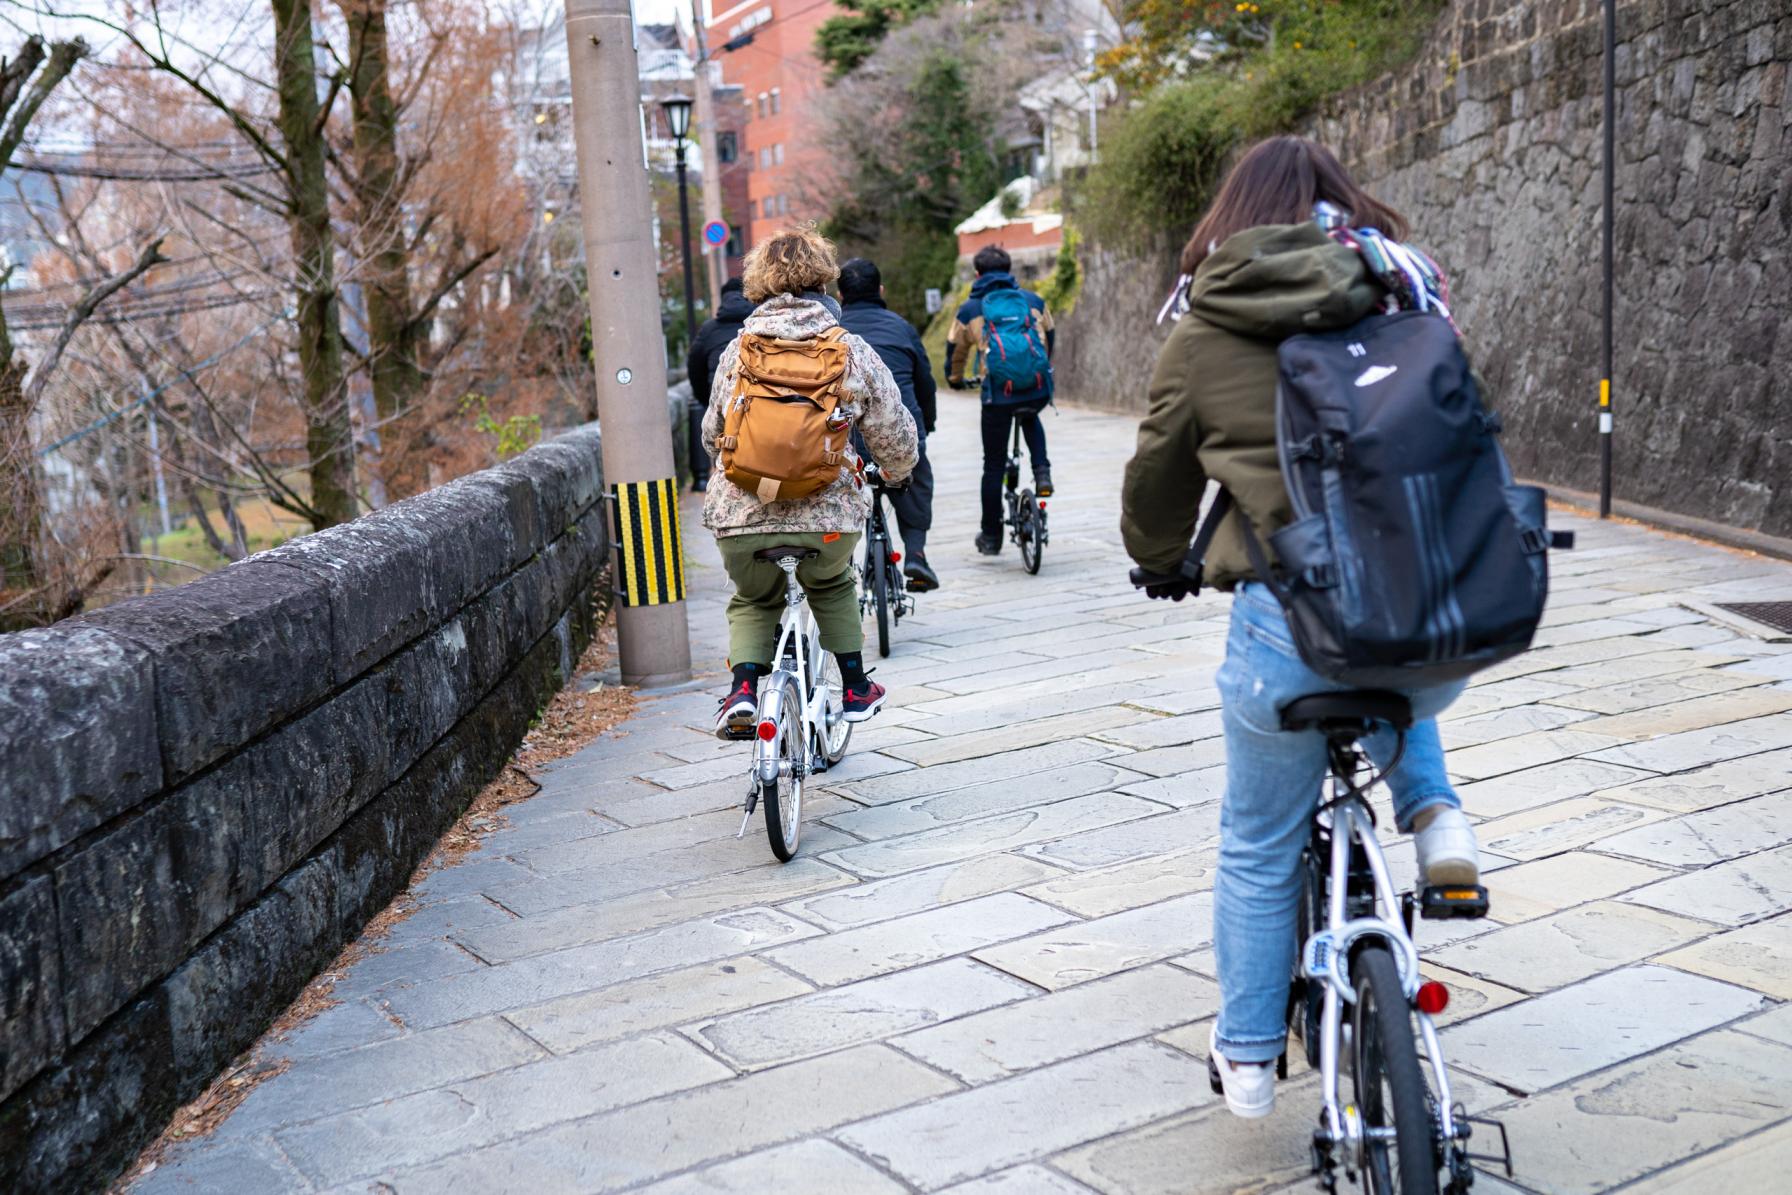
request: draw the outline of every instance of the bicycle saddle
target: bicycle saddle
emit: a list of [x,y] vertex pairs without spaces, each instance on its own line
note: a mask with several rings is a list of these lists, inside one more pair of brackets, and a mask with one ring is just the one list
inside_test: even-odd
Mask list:
[[1385,723],[1401,730],[1410,728],[1413,721],[1410,702],[1400,693],[1381,690],[1355,690],[1311,694],[1294,699],[1280,709],[1283,730],[1296,731],[1319,729],[1328,735],[1349,734],[1355,737],[1367,733],[1371,722]]
[[818,548],[789,545],[781,545],[760,549],[754,553],[754,558],[774,562],[789,557],[793,557],[800,561],[815,558],[821,554]]

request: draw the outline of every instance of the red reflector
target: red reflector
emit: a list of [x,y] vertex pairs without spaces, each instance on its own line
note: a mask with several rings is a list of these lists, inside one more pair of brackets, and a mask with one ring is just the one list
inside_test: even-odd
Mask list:
[[756,731],[758,739],[770,742],[776,735],[776,724],[770,720],[758,722]]
[[902,556],[900,552],[893,551],[888,555],[892,563],[900,563]]
[[1449,991],[1443,983],[1433,980],[1422,983],[1416,994],[1415,1005],[1422,1012],[1434,1016],[1444,1011],[1449,1001]]
[[1038,504],[1038,508],[1043,512],[1046,508],[1047,504],[1044,500],[1040,500]]

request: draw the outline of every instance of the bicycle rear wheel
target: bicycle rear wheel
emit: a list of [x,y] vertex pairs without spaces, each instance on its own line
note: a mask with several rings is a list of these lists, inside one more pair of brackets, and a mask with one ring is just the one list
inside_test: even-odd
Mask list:
[[[1437,1195],[1439,1162],[1433,1114],[1433,1099],[1417,1054],[1412,1011],[1401,985],[1397,962],[1384,943],[1370,942],[1356,954],[1351,964],[1357,994],[1352,1017],[1352,1065],[1355,1103],[1364,1130],[1364,1188],[1375,1195]],[[1393,1130],[1394,1141],[1373,1135],[1378,1130]]]
[[1043,546],[1039,532],[1039,513],[1037,509],[1037,501],[1031,491],[1022,491],[1019,496],[1016,509],[1016,538],[1023,565],[1027,573],[1037,575],[1041,567]]
[[769,842],[776,857],[785,863],[796,855],[800,839],[804,776],[808,761],[809,743],[801,711],[799,688],[792,681],[783,689],[779,705],[777,747],[780,766],[778,780],[771,786],[762,785],[761,796]]

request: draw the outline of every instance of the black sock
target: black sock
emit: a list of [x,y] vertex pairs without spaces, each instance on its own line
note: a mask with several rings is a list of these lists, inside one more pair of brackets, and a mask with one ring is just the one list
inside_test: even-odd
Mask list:
[[766,666],[754,663],[734,664],[732,668],[733,687],[737,689],[744,683],[748,685],[756,692],[758,679],[767,671]]
[[840,666],[845,688],[856,691],[862,691],[868,683],[863,664],[862,652],[836,653],[836,659]]

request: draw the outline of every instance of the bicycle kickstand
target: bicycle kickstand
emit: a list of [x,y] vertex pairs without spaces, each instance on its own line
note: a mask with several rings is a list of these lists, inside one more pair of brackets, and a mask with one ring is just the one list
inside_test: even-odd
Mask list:
[[738,840],[743,838],[749,825],[757,804],[760,793],[760,785],[756,779],[748,791],[743,820],[736,836]]

